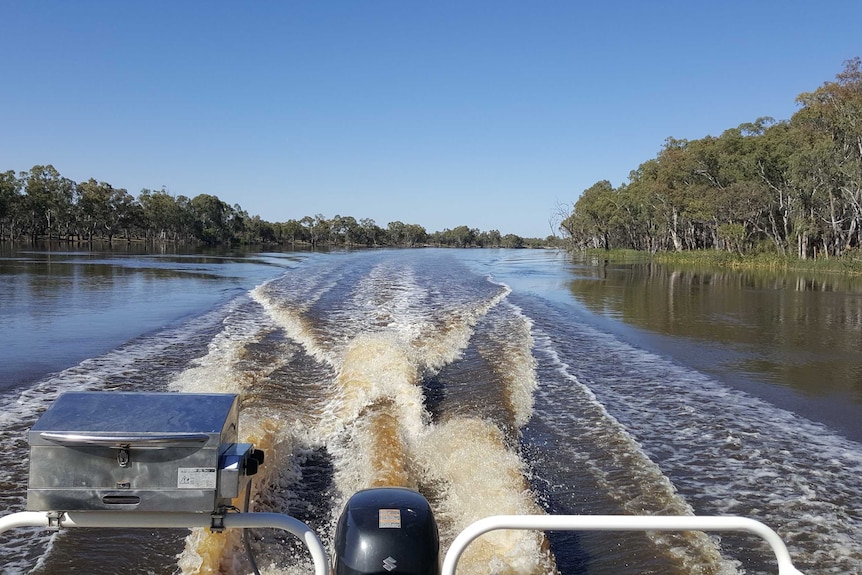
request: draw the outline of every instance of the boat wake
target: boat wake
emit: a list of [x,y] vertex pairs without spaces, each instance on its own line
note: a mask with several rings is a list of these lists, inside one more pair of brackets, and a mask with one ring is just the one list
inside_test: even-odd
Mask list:
[[[215,339],[209,353],[171,384],[176,391],[223,391],[243,394],[240,431],[282,463],[302,450],[315,450],[331,470],[321,481],[314,517],[305,517],[330,541],[343,503],[356,491],[370,487],[401,486],[420,490],[431,502],[437,516],[444,546],[470,523],[491,513],[542,513],[526,481],[528,471],[518,453],[518,430],[529,418],[536,380],[531,362],[529,321],[506,302],[509,289],[479,277],[465,283],[455,270],[441,282],[438,268],[425,277],[426,267],[372,261],[364,274],[330,265],[295,275],[288,274],[256,289],[252,294],[267,319],[242,336],[235,332]],[[501,354],[481,347],[495,344],[505,348],[513,369],[498,364],[471,375],[482,377],[489,390],[474,386],[474,401],[483,401],[482,393],[504,399],[505,416],[499,421],[468,412],[429,411],[425,397],[428,385],[443,368],[459,360],[473,344],[477,355]],[[469,549],[460,563],[464,572],[486,572],[490,564],[500,573],[553,573],[553,561],[542,536],[528,531],[491,534]],[[189,537],[179,565],[187,572],[202,573],[236,569],[238,542],[198,531]],[[289,477],[260,477],[258,494],[276,485],[288,494],[304,479],[302,471]],[[300,372],[310,369],[319,377],[313,394],[293,392],[309,386],[292,380]],[[268,560],[280,572],[295,572],[294,555]],[[292,513],[290,497],[278,502],[269,493],[265,505]],[[494,323],[479,345],[473,343],[476,327]],[[246,365],[245,356],[251,348],[258,351],[255,361]],[[268,462],[265,473],[277,473],[278,466]],[[265,503],[258,495],[256,505]]]

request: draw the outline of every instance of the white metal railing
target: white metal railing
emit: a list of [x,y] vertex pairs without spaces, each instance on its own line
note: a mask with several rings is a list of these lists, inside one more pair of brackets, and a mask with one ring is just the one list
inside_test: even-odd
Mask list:
[[[793,566],[785,544],[775,531],[758,521],[749,518],[728,516],[639,516],[579,515],[502,515],[484,518],[470,525],[457,536],[446,553],[442,566],[442,575],[454,575],[460,556],[469,544],[484,533],[504,529],[555,531],[735,531],[751,533],[764,539],[771,547],[778,561],[778,575],[804,575]],[[304,523],[290,516],[276,513],[230,513],[222,515],[198,513],[128,512],[108,511],[57,512],[19,512],[0,518],[0,534],[15,527],[88,527],[191,528],[195,527],[224,528],[274,528],[287,531],[298,537],[308,548],[314,562],[315,575],[329,575],[329,562],[324,548],[316,534]]]
[[470,525],[455,538],[444,558],[441,575],[454,575],[459,558],[466,547],[479,536],[492,530],[509,529],[553,531],[735,531],[752,533],[761,537],[770,545],[778,561],[779,575],[803,575],[793,565],[785,544],[775,531],[758,521],[742,517],[714,516],[660,516],[558,515],[503,515],[484,518]]
[[0,518],[0,533],[16,527],[100,527],[117,528],[122,527],[145,528],[192,528],[196,527],[239,528],[273,528],[288,531],[304,542],[312,557],[315,568],[315,575],[329,575],[329,564],[326,552],[315,532],[304,523],[288,515],[273,513],[231,513],[215,516],[204,513],[127,512],[111,511],[80,511],[63,513],[41,512],[19,512]]

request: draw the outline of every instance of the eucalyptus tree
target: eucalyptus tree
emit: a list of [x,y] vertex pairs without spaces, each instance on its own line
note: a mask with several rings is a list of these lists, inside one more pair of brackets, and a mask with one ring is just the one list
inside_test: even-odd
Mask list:
[[74,182],[61,176],[53,165],[34,165],[29,172],[22,173],[21,177],[24,181],[24,189],[26,197],[26,209],[30,218],[30,232],[33,239],[46,233],[50,240],[55,231],[59,237],[62,224],[71,219],[75,186]]
[[406,238],[405,225],[402,221],[395,221],[387,223],[386,236],[388,245],[397,246],[402,245]]
[[[628,224],[637,229],[647,250],[653,253],[657,251],[667,249],[671,234],[669,230],[673,215],[668,216],[667,202],[663,200],[659,191],[661,187],[658,180],[658,159],[651,159],[644,162],[629,174],[629,182],[624,191],[625,206],[629,206],[631,217],[639,219]],[[637,247],[636,243],[630,247]]]
[[[862,59],[857,57],[846,62],[844,70],[836,76],[836,81],[825,83],[813,92],[801,94],[796,100],[804,107],[795,114],[793,120],[808,129],[825,137],[824,144],[816,149],[816,172],[825,182],[836,200],[847,208],[846,218],[834,212],[830,214],[832,233],[839,236],[841,248],[846,249],[862,245]],[[829,208],[834,210],[836,202],[832,201]],[[838,225],[846,220],[846,226]]]
[[242,209],[239,204],[235,204],[227,209],[226,228],[223,234],[223,242],[238,242],[243,238],[247,231],[250,218],[248,212]]
[[799,137],[799,132],[788,122],[779,122],[767,127],[740,126],[750,135],[749,165],[752,173],[750,181],[752,187],[759,189],[764,203],[764,208],[760,217],[754,223],[758,232],[771,241],[776,251],[782,255],[787,255],[789,248],[789,243],[794,232],[794,220],[800,204],[800,194],[797,182],[797,175],[792,168],[793,164],[791,158],[803,144]]
[[833,242],[839,243],[845,218],[836,212],[835,199],[837,192],[834,186],[835,169],[831,146],[828,141],[822,134],[798,129],[794,131],[803,144],[794,146],[794,150],[789,159],[793,196],[792,226],[793,236],[795,240],[797,257],[805,260],[811,255],[817,255],[818,247],[821,254],[829,254],[829,244]]
[[133,232],[143,230],[145,221],[142,208],[133,196],[125,189],[119,188],[112,191],[111,197],[109,202],[111,210],[107,228],[110,240],[116,235],[122,233],[123,238],[130,241],[133,237]]
[[307,241],[305,235],[306,229],[299,221],[292,219],[285,222],[281,223],[275,225],[276,233],[277,237],[283,242],[289,241],[294,248],[297,241]]
[[80,226],[89,241],[93,240],[95,235],[103,229],[108,218],[109,202],[111,186],[104,182],[98,182],[91,177],[89,180],[78,184],[77,189],[78,196],[77,205],[79,209]]
[[559,227],[564,236],[568,236],[572,249],[581,249],[591,247],[597,247],[597,239],[592,222],[578,208],[578,202],[576,201],[569,215],[561,220]]
[[313,246],[317,243],[317,238],[314,232],[314,226],[315,220],[311,217],[306,215],[301,218],[299,222],[302,227],[303,231],[303,235],[309,243]]
[[469,228],[468,226],[462,225],[450,230],[444,230],[444,236],[446,237],[448,245],[454,245],[462,248],[470,246],[474,244],[478,230]]
[[233,208],[215,196],[208,194],[200,194],[191,199],[189,205],[193,220],[194,235],[198,239],[208,244],[218,244],[231,240],[231,231],[228,222],[235,216]]
[[682,139],[667,138],[664,146],[657,158],[651,196],[656,210],[665,220],[665,224],[675,251],[694,247],[693,223],[698,217],[703,186],[697,177],[696,170],[697,160],[688,140]]
[[576,212],[585,219],[585,229],[590,231],[594,237],[594,247],[608,249],[612,248],[610,238],[618,206],[614,200],[614,188],[608,180],[602,180],[585,190],[575,205]]
[[361,227],[354,217],[337,215],[331,220],[330,231],[331,236],[330,243],[337,244],[341,244],[354,245],[358,243],[362,243],[363,237],[363,231]]
[[274,243],[279,241],[277,230],[277,225],[263,220],[257,215],[251,217],[247,217],[244,228],[244,242],[249,243],[259,242],[266,243]]
[[501,237],[500,242],[501,247],[510,248],[520,248],[524,247],[524,242],[523,238],[515,234],[507,234]]
[[[755,181],[760,184],[765,205],[758,228],[772,243],[779,254],[795,253],[800,258],[807,258],[816,244],[822,246],[831,242],[829,238],[841,236],[840,206],[836,205],[830,183],[832,171],[828,141],[823,135],[813,130],[797,115],[789,122],[779,122],[767,128],[752,139],[753,144],[750,155]],[[828,253],[828,249],[821,249],[821,253]]]
[[757,142],[768,125],[775,122],[770,118],[760,118],[754,122],[726,130],[717,138],[708,136],[690,143],[689,150],[693,158],[694,173],[697,177],[695,191],[696,200],[692,212],[700,220],[705,234],[703,247],[709,247],[742,253],[762,235],[760,223],[769,206],[763,185],[756,174],[754,158]]
[[416,224],[406,224],[400,221],[388,222],[386,233],[387,243],[394,246],[412,247],[423,244],[428,240],[428,235],[426,230],[423,226]]
[[617,218],[618,224],[626,238],[623,246],[638,250],[642,250],[654,253],[663,246],[663,233],[658,224],[654,209],[649,199],[648,192],[643,191],[640,179],[640,172],[637,170],[630,173],[629,182],[620,186],[616,191]]
[[422,226],[417,224],[406,224],[403,229],[404,237],[404,245],[410,247],[414,247],[418,245],[421,245],[427,242],[428,236],[426,229]]
[[142,208],[145,232],[145,236],[149,239],[164,241],[176,241],[182,238],[185,218],[184,209],[179,200],[163,189],[154,191],[149,189],[143,189],[138,196],[138,201]]
[[322,214],[316,214],[313,219],[311,229],[312,245],[316,245],[321,243],[325,243],[325,241],[329,236],[330,224],[329,220]]
[[19,229],[20,220],[23,210],[22,181],[18,178],[13,170],[9,170],[0,174],[0,240],[5,239],[16,239]]
[[359,222],[363,239],[362,243],[369,247],[372,246],[384,244],[385,242],[386,231],[376,224],[375,220],[371,218],[361,218]]
[[329,236],[330,222],[321,214],[316,214],[314,218],[305,215],[299,222],[303,228],[303,237],[314,247],[324,241]]

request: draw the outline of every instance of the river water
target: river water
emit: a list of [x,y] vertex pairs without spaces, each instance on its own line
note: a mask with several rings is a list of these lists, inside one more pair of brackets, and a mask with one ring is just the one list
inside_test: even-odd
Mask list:
[[[862,284],[849,280],[672,269],[648,264],[577,261],[563,252],[523,250],[392,250],[326,253],[202,254],[21,250],[0,251],[0,515],[25,509],[27,474],[26,431],[59,393],[75,389],[241,393],[240,436],[267,450],[267,462],[255,480],[254,509],[290,513],[311,525],[328,545],[343,503],[356,489],[397,484],[418,489],[430,500],[440,527],[444,550],[459,531],[480,517],[499,513],[614,514],[735,514],[757,518],[777,530],[788,544],[796,566],[808,575],[862,573],[862,405]],[[603,575],[777,573],[770,551],[754,537],[744,535],[497,532],[472,544],[459,565],[459,573],[550,573]],[[176,530],[67,530],[56,534],[23,528],[0,536],[2,573],[124,573],[137,574],[250,573],[251,569],[235,533]],[[252,544],[263,574],[308,573],[311,560],[291,536],[255,529]]]

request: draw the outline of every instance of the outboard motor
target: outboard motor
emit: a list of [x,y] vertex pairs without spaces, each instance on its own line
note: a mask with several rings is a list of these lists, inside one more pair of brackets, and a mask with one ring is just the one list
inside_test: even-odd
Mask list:
[[437,525],[427,500],[418,492],[404,488],[376,488],[357,492],[348,501],[339,519],[336,531],[333,573],[339,575],[379,574],[436,575],[440,574],[439,538]]

